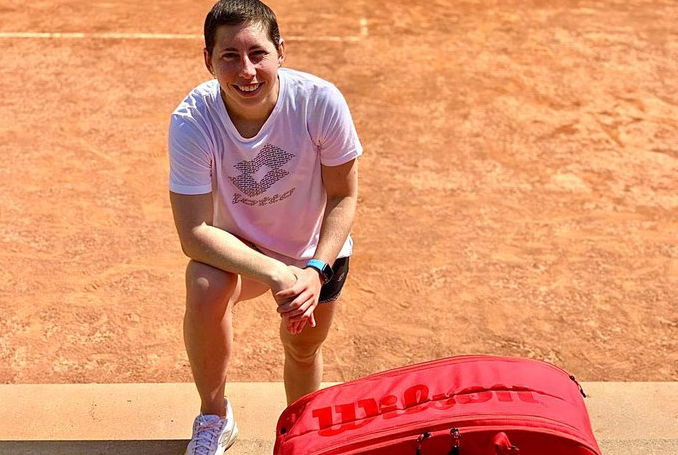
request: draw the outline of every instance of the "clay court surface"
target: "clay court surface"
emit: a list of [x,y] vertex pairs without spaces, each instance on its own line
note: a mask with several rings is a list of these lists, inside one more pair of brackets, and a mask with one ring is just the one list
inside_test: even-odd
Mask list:
[[[351,272],[336,321],[325,348],[326,381],[344,381],[391,367],[450,355],[480,353],[533,357],[556,363],[586,381],[678,381],[678,28],[678,3],[672,0],[582,1],[385,1],[271,1],[287,41],[288,67],[311,72],[335,82],[347,97],[366,151],[361,162],[361,188]],[[168,200],[166,136],[169,114],[191,88],[208,78],[202,59],[201,24],[212,1],[0,1],[0,159],[0,381],[4,383],[167,382],[192,381],[182,341],[184,258],[174,229]],[[229,375],[231,381],[281,381],[282,357],[274,302],[268,297],[241,304],[235,310],[236,342]],[[47,32],[86,34],[44,37]]]

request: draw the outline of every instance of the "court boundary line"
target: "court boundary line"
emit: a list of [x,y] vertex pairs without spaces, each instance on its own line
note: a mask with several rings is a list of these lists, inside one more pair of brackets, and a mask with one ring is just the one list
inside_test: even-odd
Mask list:
[[[198,34],[149,33],[105,32],[97,33],[83,32],[0,32],[0,39],[99,39],[122,40],[202,40],[204,35]],[[365,38],[369,35],[368,25],[366,17],[359,20],[359,34],[346,36],[321,36],[313,37],[292,35],[282,37],[288,41],[292,41],[311,42],[315,41],[336,42],[358,42]]]

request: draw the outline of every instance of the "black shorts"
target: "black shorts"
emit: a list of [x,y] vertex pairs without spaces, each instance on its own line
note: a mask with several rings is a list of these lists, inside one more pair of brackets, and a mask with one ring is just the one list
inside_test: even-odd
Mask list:
[[335,261],[332,267],[334,273],[332,279],[322,286],[319,298],[319,304],[328,303],[332,302],[338,299],[340,295],[349,271],[349,257],[343,257],[345,258],[340,258]]

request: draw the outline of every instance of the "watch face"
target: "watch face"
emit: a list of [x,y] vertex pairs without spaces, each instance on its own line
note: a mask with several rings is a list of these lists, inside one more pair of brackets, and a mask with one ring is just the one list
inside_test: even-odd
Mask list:
[[322,271],[321,272],[325,278],[325,282],[329,282],[332,279],[333,275],[333,271],[329,265],[325,264]]
[[331,267],[327,264],[322,261],[316,259],[308,260],[306,267],[311,267],[317,270],[323,276],[324,280],[323,284],[331,280],[333,276],[333,271]]

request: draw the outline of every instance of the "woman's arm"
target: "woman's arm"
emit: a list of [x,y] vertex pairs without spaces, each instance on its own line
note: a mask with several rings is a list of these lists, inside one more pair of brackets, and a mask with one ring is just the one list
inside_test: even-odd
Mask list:
[[190,258],[223,270],[243,275],[267,284],[275,293],[292,285],[296,279],[293,273],[284,263],[268,257],[251,248],[237,237],[223,230],[213,226],[213,202],[211,193],[199,195],[186,195],[170,192],[170,199],[175,223],[184,254]]
[[[314,257],[330,264],[334,262],[349,234],[355,215],[358,193],[358,167],[357,158],[338,166],[322,166],[322,174],[323,182],[327,196],[327,202],[320,233],[319,242]],[[298,323],[295,332],[300,332],[304,324],[300,323],[310,318],[317,305],[322,285],[321,278],[318,272],[312,268],[300,269],[294,268],[294,272],[297,277],[297,282],[290,288],[277,293],[275,297],[282,300],[294,297],[291,302],[278,306],[278,312],[292,323]]]
[[314,257],[331,265],[335,261],[349,234],[355,215],[358,193],[358,162],[356,158],[346,163],[338,166],[322,166],[322,174],[323,182],[327,195],[327,203],[322,224],[318,245]]

